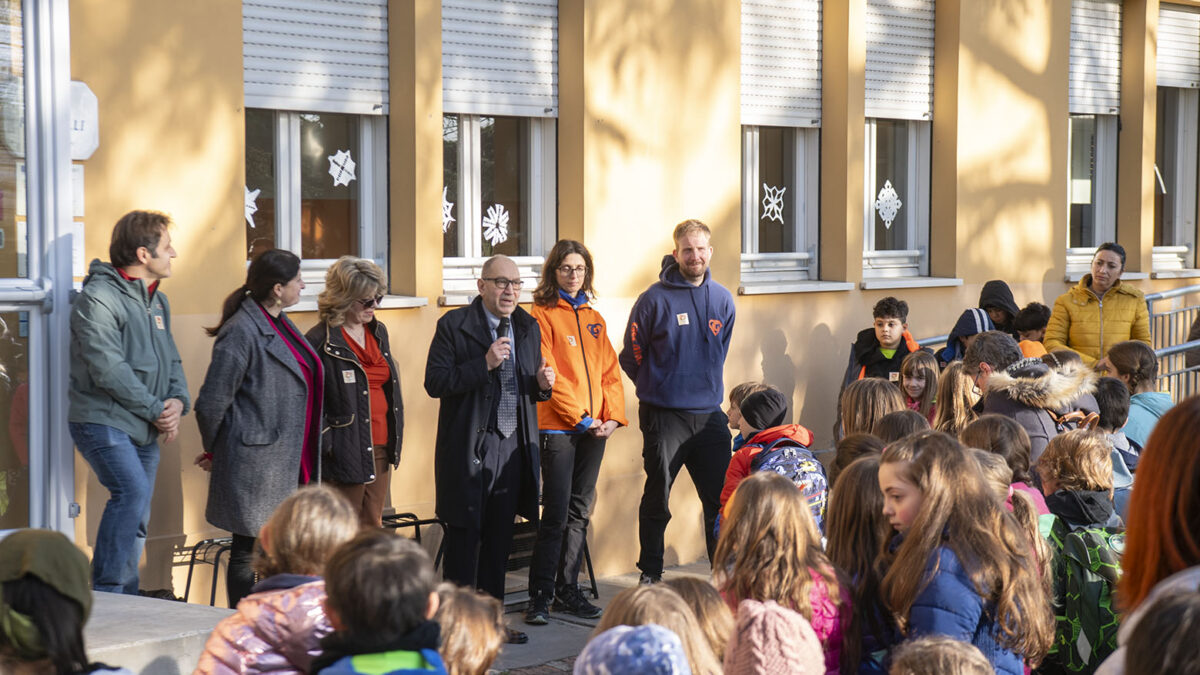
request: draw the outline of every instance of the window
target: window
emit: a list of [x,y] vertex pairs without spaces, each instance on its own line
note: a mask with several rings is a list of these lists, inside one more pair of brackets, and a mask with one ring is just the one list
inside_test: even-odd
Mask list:
[[865,133],[866,164],[864,168],[865,188],[864,217],[864,278],[928,276],[929,199],[931,123],[915,120],[867,119]]
[[1097,246],[1115,238],[1116,202],[1117,115],[1071,115],[1069,123],[1069,235],[1067,253],[1067,274],[1084,274],[1089,271],[1091,259]]
[[1200,122],[1200,90],[1159,86],[1158,91],[1156,147],[1155,156],[1155,194],[1153,267],[1156,272],[1195,268],[1195,240],[1197,224],[1197,192],[1198,126]]
[[443,218],[444,289],[448,299],[456,295],[459,302],[476,293],[475,280],[485,259],[497,253],[512,257],[527,280],[536,281],[540,276],[543,253],[553,246],[556,235],[556,143],[554,119],[448,114],[443,117]]
[[300,113],[255,109],[246,109],[246,226],[247,259],[274,246],[289,250],[301,256],[307,296],[320,293],[328,265],[342,255],[354,255],[372,259],[384,266],[386,254],[387,193],[386,162],[387,134],[385,117],[332,113]]
[[817,249],[819,176],[819,130],[814,128],[792,128],[747,126],[743,128],[742,235],[741,279],[744,292],[751,292],[754,285],[763,289],[781,284],[819,279]]

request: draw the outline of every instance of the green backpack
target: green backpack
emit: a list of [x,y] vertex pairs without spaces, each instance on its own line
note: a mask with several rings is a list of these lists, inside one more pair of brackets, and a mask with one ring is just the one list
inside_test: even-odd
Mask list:
[[1070,672],[1092,673],[1117,648],[1118,616],[1115,603],[1114,592],[1120,573],[1120,558],[1124,548],[1124,534],[1112,528],[1098,527],[1071,528],[1063,519],[1052,516],[1042,516],[1040,526],[1052,552],[1052,571],[1056,625],[1055,638],[1046,661],[1058,665]]

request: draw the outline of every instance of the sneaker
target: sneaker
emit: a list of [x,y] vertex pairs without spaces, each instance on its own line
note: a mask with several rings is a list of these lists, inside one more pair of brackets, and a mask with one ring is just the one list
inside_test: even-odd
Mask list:
[[651,585],[661,583],[662,579],[661,575],[654,575],[644,572],[640,574],[639,585]]
[[584,619],[595,619],[600,617],[603,612],[602,608],[595,606],[588,601],[578,585],[570,585],[560,588],[557,593],[553,605],[554,611],[565,612]]
[[544,593],[531,592],[529,601],[523,622],[530,625],[548,625],[551,600],[550,594]]

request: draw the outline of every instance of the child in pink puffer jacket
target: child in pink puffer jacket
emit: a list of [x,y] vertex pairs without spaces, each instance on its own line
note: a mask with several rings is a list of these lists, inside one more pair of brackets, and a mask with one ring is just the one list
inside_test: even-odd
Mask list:
[[774,472],[764,471],[751,474],[739,484],[731,499],[714,556],[714,582],[734,612],[741,600],[774,601],[797,612],[809,622],[821,643],[827,675],[838,673],[843,639],[851,618],[850,597],[824,553],[811,512],[803,495],[790,480]]

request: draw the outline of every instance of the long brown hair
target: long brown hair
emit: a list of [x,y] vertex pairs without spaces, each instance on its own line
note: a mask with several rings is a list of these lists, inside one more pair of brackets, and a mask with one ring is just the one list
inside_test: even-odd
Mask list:
[[1005,503],[1011,500],[1011,513],[1017,523],[1024,531],[1030,544],[1046,591],[1050,594],[1052,581],[1050,561],[1051,552],[1039,529],[1039,516],[1036,505],[1027,492],[1013,489],[1014,473],[1002,456],[981,448],[971,447],[972,454],[979,464],[984,479],[1000,503]]
[[933,428],[952,435],[956,435],[978,416],[973,409],[979,398],[974,392],[974,385],[971,378],[965,373],[963,361],[954,361],[942,372],[938,383],[937,408]]
[[1131,497],[1127,522],[1126,549],[1122,557],[1123,574],[1118,584],[1118,599],[1123,609],[1128,612],[1138,607],[1157,583],[1172,574],[1200,563],[1200,460],[1200,397],[1193,396],[1177,404],[1158,421],[1147,442],[1138,463],[1137,486]]
[[1158,372],[1158,363],[1154,351],[1145,343],[1138,341],[1123,341],[1111,347],[1107,355],[1108,361],[1118,375],[1128,378],[1127,384],[1131,394],[1140,393],[1146,391],[1155,391]]
[[711,583],[705,579],[689,576],[681,576],[662,582],[677,592],[684,601],[692,608],[700,628],[718,660],[723,661],[728,642],[735,628],[735,619],[731,610]]
[[1025,429],[1012,418],[996,414],[985,414],[972,422],[959,432],[959,441],[967,446],[989,451],[1003,458],[1012,472],[1012,482],[1033,483],[1030,472],[1031,441]]
[[449,675],[485,675],[499,654],[504,641],[506,628],[501,603],[496,599],[471,589],[444,582],[437,587],[440,603],[434,619],[440,624],[442,643],[439,651],[442,656]]
[[253,559],[252,568],[262,578],[284,573],[315,576],[321,576],[330,557],[339,546],[353,538],[359,529],[358,513],[342,495],[327,485],[314,484],[300,488],[280,503],[260,532],[259,542],[261,549]]
[[875,422],[890,412],[905,409],[904,399],[898,386],[888,381],[880,378],[864,378],[850,383],[841,394],[842,425],[845,435],[871,432]]
[[[937,361],[933,355],[926,351],[917,351],[909,354],[902,361],[900,370],[902,390],[904,379],[916,377],[922,378],[925,382],[925,387],[918,401],[918,412],[927,419],[934,408],[937,392],[937,385],[939,372]],[[907,391],[902,391],[903,396],[907,399]]]
[[933,574],[937,574],[938,549],[949,548],[957,557],[983,601],[994,607],[989,611],[998,629],[997,641],[1037,665],[1047,653],[1054,637],[1055,623],[1049,600],[1024,534],[984,482],[978,464],[954,438],[940,431],[923,432],[885,448],[881,464],[899,464],[900,475],[919,490],[923,497],[917,515],[896,551],[883,546],[880,558],[887,570],[881,584],[881,597],[902,630],[907,630],[910,610],[919,593],[929,581],[928,567],[932,559],[935,563]]
[[535,304],[543,306],[551,307],[557,304],[559,299],[558,292],[560,288],[557,281],[557,270],[563,263],[566,257],[571,254],[579,254],[584,260],[586,268],[585,276],[581,290],[589,297],[594,297],[593,279],[594,269],[592,257],[587,248],[580,242],[568,239],[562,239],[555,244],[547,255],[543,266],[541,278],[533,294]]
[[717,585],[727,597],[735,599],[773,600],[796,611],[811,622],[813,616],[810,596],[815,574],[825,582],[828,597],[835,605],[840,603],[839,584],[834,570],[821,548],[820,537],[807,501],[792,481],[774,472],[762,471],[753,473],[739,484],[732,497],[713,558],[713,569],[719,571]]
[[831,562],[852,584],[853,613],[849,632],[845,633],[841,656],[842,672],[856,672],[861,659],[862,635],[868,631],[882,641],[886,633],[880,619],[886,615],[879,603],[879,584],[881,577],[876,563],[876,556],[888,539],[891,528],[882,513],[884,503],[878,480],[879,454],[868,454],[855,460],[839,473],[830,496],[826,530],[826,552]]
[[693,673],[697,675],[721,675],[722,669],[707,640],[692,609],[676,591],[664,584],[636,586],[625,590],[613,597],[592,633],[593,638],[618,625],[636,626],[655,623],[671,631],[679,637]]

